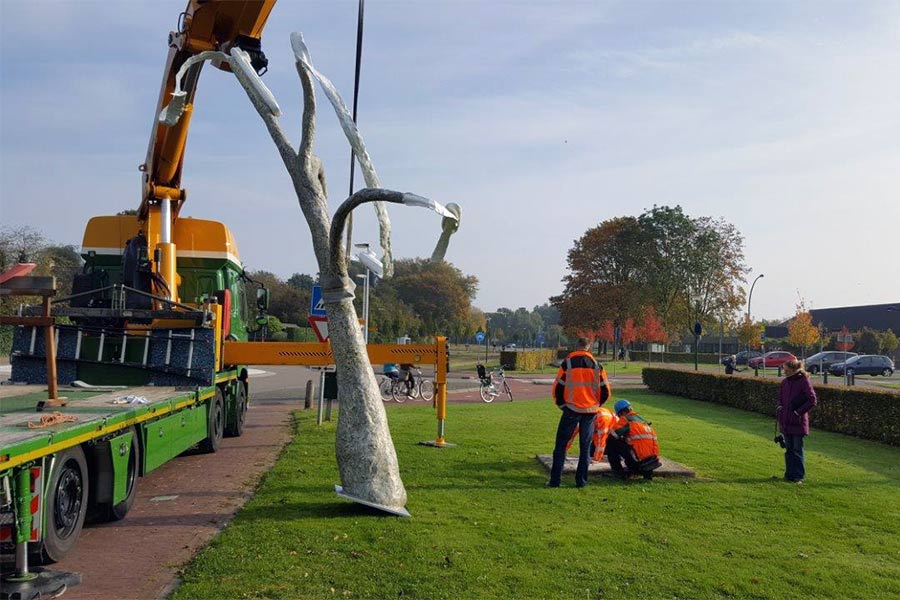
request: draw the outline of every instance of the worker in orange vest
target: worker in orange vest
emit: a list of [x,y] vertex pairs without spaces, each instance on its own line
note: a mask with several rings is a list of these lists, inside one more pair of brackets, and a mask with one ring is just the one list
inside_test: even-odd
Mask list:
[[657,436],[648,422],[635,412],[627,400],[621,399],[614,404],[616,420],[610,433],[610,438],[607,443],[607,453],[612,476],[621,479],[627,479],[629,475],[640,474],[646,479],[652,479],[653,470],[661,466]]
[[[601,406],[596,415],[594,421],[594,431],[592,436],[591,451],[591,462],[599,462],[603,459],[608,436],[616,420],[615,416],[611,410]],[[579,429],[577,426],[566,446],[567,453],[579,433]]]
[[548,487],[559,487],[566,454],[566,446],[577,426],[579,429],[579,459],[575,477],[576,487],[584,487],[587,482],[587,476],[590,459],[590,447],[596,413],[611,394],[605,371],[589,351],[591,341],[583,337],[578,339],[575,350],[568,355],[560,366],[553,385],[552,394],[555,402],[562,412],[558,426]]

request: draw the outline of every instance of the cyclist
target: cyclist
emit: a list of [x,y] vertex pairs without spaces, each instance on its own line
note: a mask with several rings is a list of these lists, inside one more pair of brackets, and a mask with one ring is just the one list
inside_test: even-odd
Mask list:
[[405,383],[407,396],[412,396],[415,385],[415,380],[413,373],[414,366],[411,364],[405,363],[400,365],[399,374],[399,379]]
[[400,379],[400,372],[397,364],[393,363],[387,363],[383,365],[383,375],[387,376],[392,380],[396,381]]

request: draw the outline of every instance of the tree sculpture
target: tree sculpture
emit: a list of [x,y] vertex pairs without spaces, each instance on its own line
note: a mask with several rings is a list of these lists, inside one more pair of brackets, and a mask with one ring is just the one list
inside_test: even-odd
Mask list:
[[[301,140],[296,151],[279,123],[280,110],[275,99],[250,65],[249,55],[235,46],[228,55],[221,52],[204,52],[188,60],[176,79],[180,82],[189,65],[200,60],[222,60],[227,62],[265,124],[291,178],[300,207],[309,227],[319,271],[323,274],[323,288],[332,350],[336,364],[340,407],[336,439],[336,454],[344,494],[364,502],[394,512],[405,514],[406,492],[399,473],[399,468],[385,413],[353,303],[353,284],[348,275],[341,237],[346,217],[353,208],[365,202],[375,202],[379,216],[386,275],[390,264],[389,223],[380,201],[430,207],[448,218],[453,214],[425,198],[378,188],[378,181],[363,142],[342,101],[330,81],[315,70],[301,34],[292,33],[291,42],[303,93],[303,108]],[[319,81],[325,94],[334,106],[344,131],[353,147],[369,188],[354,193],[338,210],[333,221],[329,218],[324,170],[321,161],[313,152],[316,107],[313,78]],[[176,122],[185,103],[177,86],[172,101],[159,117],[164,123]]]

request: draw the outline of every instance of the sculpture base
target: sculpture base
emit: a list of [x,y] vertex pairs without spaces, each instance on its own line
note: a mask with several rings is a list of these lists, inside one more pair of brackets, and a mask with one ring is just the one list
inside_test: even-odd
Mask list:
[[456,447],[456,444],[442,441],[434,440],[429,441],[425,441],[419,442],[419,445],[440,448],[445,448]]
[[411,517],[410,513],[404,508],[398,509],[375,503],[346,493],[340,485],[334,485],[335,491],[338,496],[351,501],[361,504],[398,516],[407,517]]

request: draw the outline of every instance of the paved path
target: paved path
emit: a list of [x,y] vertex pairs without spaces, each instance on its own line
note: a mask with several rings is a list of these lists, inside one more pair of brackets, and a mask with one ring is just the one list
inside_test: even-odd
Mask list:
[[291,412],[302,405],[302,396],[309,373],[305,368],[267,369],[277,372],[277,376],[256,378],[251,381],[252,401],[244,434],[238,438],[225,438],[217,454],[181,456],[169,462],[138,482],[138,495],[128,516],[121,522],[87,526],[83,531],[73,553],[53,568],[82,573],[83,583],[64,594],[66,599],[117,600],[163,598],[172,589],[181,568],[225,526],[251,495],[262,475],[271,468],[291,434]]

